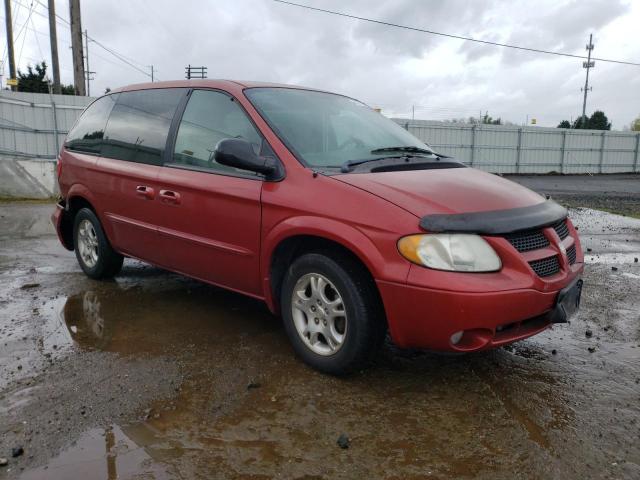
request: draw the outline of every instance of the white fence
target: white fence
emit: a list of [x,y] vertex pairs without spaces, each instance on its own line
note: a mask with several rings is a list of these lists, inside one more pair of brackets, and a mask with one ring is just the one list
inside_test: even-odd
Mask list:
[[640,133],[591,130],[578,130],[551,128],[461,124],[428,121],[393,119],[411,133],[443,154],[449,155],[471,166],[496,173],[588,173],[619,173],[640,171]]
[[[452,156],[469,165],[495,173],[603,173],[640,172],[640,133],[585,130],[570,130],[553,128],[458,124],[417,120],[393,119],[419,138],[433,146],[437,151]],[[53,195],[55,187],[54,162],[66,134],[82,111],[93,99],[89,97],[39,94],[0,91],[0,196],[39,198]]]
[[0,91],[0,197],[48,198],[56,193],[55,173],[55,159],[66,134],[82,111],[92,98],[82,97]]
[[55,95],[0,91],[0,155],[22,158],[39,159],[56,159],[59,145],[63,142],[66,134],[86,105],[91,102],[94,98],[62,95]]

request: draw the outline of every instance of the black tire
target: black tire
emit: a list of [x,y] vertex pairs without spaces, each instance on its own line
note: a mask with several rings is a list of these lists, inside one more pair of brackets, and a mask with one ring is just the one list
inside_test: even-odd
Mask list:
[[[74,231],[73,236],[75,253],[79,264],[86,275],[93,279],[97,279],[110,278],[119,273],[123,264],[124,257],[115,251],[114,251],[105,235],[99,220],[93,211],[88,208],[82,208],[76,215],[74,221]],[[84,221],[88,221],[91,225],[95,234],[97,242],[97,260],[94,265],[89,265],[82,256],[79,244],[79,233],[80,226]]]
[[[385,337],[387,328],[384,310],[375,283],[363,266],[347,255],[329,251],[324,251],[305,254],[297,258],[290,266],[283,281],[281,292],[281,304],[283,321],[286,332],[296,352],[307,364],[320,371],[335,375],[344,375],[366,366],[378,351]],[[305,276],[313,273],[322,275],[333,284],[343,301],[346,314],[346,325],[343,343],[336,352],[328,355],[323,355],[315,352],[303,340],[295,325],[292,310],[292,299],[297,282]]]

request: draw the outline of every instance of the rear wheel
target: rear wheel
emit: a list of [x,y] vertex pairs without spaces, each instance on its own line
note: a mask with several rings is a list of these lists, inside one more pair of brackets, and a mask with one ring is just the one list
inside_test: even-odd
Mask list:
[[304,254],[293,262],[285,276],[281,296],[282,313],[286,332],[297,353],[306,363],[323,372],[334,374],[344,374],[363,366],[376,353],[384,338],[386,327],[383,310],[375,285],[370,277],[359,264],[347,256],[328,252]]
[[108,278],[117,274],[121,269],[123,262],[123,256],[114,251],[105,235],[101,225],[97,217],[93,211],[87,208],[83,208],[75,215],[74,226],[74,246],[77,259],[82,269],[88,277],[95,279]]

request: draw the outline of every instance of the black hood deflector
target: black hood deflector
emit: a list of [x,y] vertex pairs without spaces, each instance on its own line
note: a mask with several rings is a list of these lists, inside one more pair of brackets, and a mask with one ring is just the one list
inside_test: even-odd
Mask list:
[[567,210],[550,199],[535,205],[511,209],[454,214],[436,214],[423,216],[419,224],[421,228],[429,232],[438,233],[447,232],[483,234],[488,235],[500,235],[514,233],[519,231],[546,227],[561,221],[567,217]]

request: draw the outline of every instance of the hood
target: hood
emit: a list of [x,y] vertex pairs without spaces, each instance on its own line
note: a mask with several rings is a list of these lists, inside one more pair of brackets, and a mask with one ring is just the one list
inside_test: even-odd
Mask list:
[[516,183],[495,175],[471,168],[452,168],[408,171],[350,174],[337,175],[332,178],[369,192],[394,204],[419,217],[434,214],[451,214],[511,209],[530,206],[544,202],[544,198],[536,193]]

